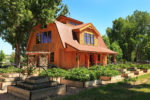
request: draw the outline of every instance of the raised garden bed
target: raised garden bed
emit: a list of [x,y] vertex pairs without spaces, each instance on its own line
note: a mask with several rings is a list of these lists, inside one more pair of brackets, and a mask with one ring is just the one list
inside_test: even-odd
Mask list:
[[101,84],[101,80],[87,81],[83,82],[79,81],[76,81],[64,79],[62,78],[60,82],[62,84],[64,84],[68,86],[77,87],[83,88],[87,87],[91,87],[96,85]]
[[56,87],[52,87],[44,88],[36,90],[32,90],[32,91],[21,88],[19,88],[15,86],[8,86],[8,93],[24,99],[27,100],[34,100],[42,98],[49,96],[62,95],[66,93],[66,86],[64,85],[60,85]]

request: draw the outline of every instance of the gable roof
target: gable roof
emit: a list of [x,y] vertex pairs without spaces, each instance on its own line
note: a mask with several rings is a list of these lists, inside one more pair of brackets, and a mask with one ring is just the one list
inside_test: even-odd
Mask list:
[[58,32],[59,34],[64,48],[66,48],[66,45],[69,45],[74,48],[80,51],[95,52],[104,53],[115,54],[117,53],[113,51],[108,49],[103,40],[100,34],[98,36],[98,46],[91,46],[79,44],[79,43],[78,41],[73,39],[72,31],[75,29],[79,29],[88,25],[89,25],[89,23],[85,24],[83,24],[76,26],[70,26],[62,23],[58,21],[55,21],[56,26],[58,30]]
[[69,20],[75,22],[79,23],[77,24],[82,24],[84,23],[80,21],[66,16],[61,15],[55,20],[60,21],[62,19]]

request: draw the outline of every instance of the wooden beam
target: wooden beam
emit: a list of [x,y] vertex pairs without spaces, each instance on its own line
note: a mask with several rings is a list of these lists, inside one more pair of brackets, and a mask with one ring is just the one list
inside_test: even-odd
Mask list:
[[79,68],[80,64],[80,56],[78,52],[77,54],[77,68]]

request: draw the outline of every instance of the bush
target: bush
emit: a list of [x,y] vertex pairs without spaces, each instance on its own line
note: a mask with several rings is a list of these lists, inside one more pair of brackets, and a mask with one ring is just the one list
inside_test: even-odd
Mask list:
[[0,62],[3,62],[5,59],[5,55],[2,49],[0,52]]
[[15,66],[11,66],[7,68],[0,68],[0,73],[11,73],[22,72],[24,70],[14,67]]
[[65,77],[67,73],[67,71],[63,69],[59,68],[51,68],[46,71],[48,72],[46,72],[43,70],[40,74],[40,76],[47,76],[47,73],[49,77]]
[[102,73],[101,75],[106,76],[111,76],[109,77],[119,75],[121,74],[119,71],[110,69],[109,68],[105,68]]
[[83,81],[81,82],[88,81],[90,80],[90,77],[89,70],[85,68],[74,68],[70,70],[69,70],[68,74],[64,77],[67,79],[77,81]]

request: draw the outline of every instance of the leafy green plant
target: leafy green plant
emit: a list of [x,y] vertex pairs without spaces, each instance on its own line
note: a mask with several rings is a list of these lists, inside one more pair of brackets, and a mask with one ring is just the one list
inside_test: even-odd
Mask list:
[[0,68],[0,73],[11,73],[22,72],[23,70],[24,69],[20,69],[13,66],[11,66],[7,68]]
[[0,62],[4,61],[5,59],[5,55],[2,49],[0,52]]
[[48,74],[48,76],[51,77],[65,77],[65,76],[67,73],[67,71],[63,69],[59,68],[51,68],[47,70],[46,69],[46,73],[44,70],[38,75],[43,76],[47,76],[47,72]]
[[111,76],[109,77],[119,75],[121,74],[119,71],[110,69],[109,68],[105,68],[102,73],[103,76]]
[[[90,79],[90,74],[91,74],[93,73],[89,73],[89,70],[85,68],[73,68],[71,71],[70,69],[68,73],[65,77],[65,78],[71,80],[80,81],[84,82],[85,81],[89,81]],[[94,79],[94,78],[92,75],[91,77]]]

